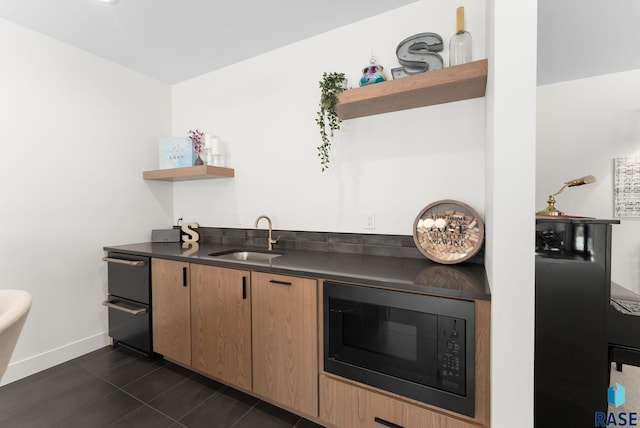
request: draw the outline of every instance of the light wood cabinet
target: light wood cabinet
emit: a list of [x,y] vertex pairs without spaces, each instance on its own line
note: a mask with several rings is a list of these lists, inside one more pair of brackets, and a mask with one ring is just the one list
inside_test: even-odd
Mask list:
[[231,384],[248,390],[252,389],[251,360],[251,299],[250,272],[204,265],[191,264],[191,316],[192,368]]
[[317,280],[290,276],[152,258],[152,306],[154,351],[171,360],[232,385],[305,416],[318,419],[327,425],[341,428],[378,427],[384,426],[401,427],[477,428],[490,426],[489,409],[490,403],[489,348],[490,302],[476,301],[476,416],[471,418],[446,411],[328,374],[319,371],[319,362],[322,358],[319,336],[323,332],[319,320],[319,289]]
[[154,351],[186,366],[191,364],[191,320],[189,263],[153,258],[151,264],[152,286],[152,330]]
[[337,380],[325,375],[320,375],[320,395],[322,399],[320,403],[320,419],[340,428],[380,428],[384,426],[402,428],[424,427],[451,428],[478,428],[478,425],[435,412],[395,398],[374,392],[370,390]]
[[254,392],[307,415],[318,416],[318,332],[317,309],[317,280],[254,272],[252,272],[252,324],[253,346],[253,378]]
[[318,345],[317,280],[180,262],[153,258],[152,263],[153,323],[154,350],[169,359],[256,394],[309,416],[318,417]]

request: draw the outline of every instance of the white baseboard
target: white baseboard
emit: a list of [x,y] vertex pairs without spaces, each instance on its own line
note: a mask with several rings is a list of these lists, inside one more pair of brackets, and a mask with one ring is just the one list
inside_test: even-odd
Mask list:
[[54,349],[10,364],[7,369],[0,382],[0,386],[8,384],[46,369],[93,351],[110,344],[110,340],[107,331]]

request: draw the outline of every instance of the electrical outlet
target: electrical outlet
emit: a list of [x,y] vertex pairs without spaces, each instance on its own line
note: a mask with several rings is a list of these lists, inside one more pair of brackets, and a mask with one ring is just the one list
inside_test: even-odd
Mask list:
[[366,215],[365,229],[371,229],[369,230],[375,229],[375,213],[371,212],[367,212]]

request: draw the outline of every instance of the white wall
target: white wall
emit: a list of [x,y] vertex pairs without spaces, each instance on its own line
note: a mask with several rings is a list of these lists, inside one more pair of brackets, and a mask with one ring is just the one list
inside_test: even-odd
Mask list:
[[536,36],[536,0],[519,1],[493,0],[488,5],[489,82],[487,88],[487,195],[486,220],[488,233],[485,264],[492,290],[491,401],[492,427],[533,427],[533,381],[535,306],[534,232],[535,228],[533,196],[535,192]]
[[[640,70],[634,70],[538,87],[538,126],[536,206],[538,210],[545,208],[548,195],[559,190],[566,181],[589,174],[596,176],[597,181],[589,185],[565,189],[557,198],[556,207],[568,214],[614,219],[613,204],[614,185],[613,178],[613,159],[619,157],[640,157]],[[612,280],[636,292],[640,291],[640,218],[621,218],[621,225],[613,225],[612,252]]]
[[[174,215],[205,224],[226,227],[253,227],[256,216],[266,214],[274,219],[274,228],[344,232],[410,234],[414,219],[422,208],[433,201],[449,198],[465,201],[482,213],[484,209],[484,98],[344,121],[333,147],[329,171],[322,173],[316,147],[321,143],[315,118],[320,93],[318,83],[324,71],[345,71],[351,86],[357,86],[362,68],[367,65],[372,51],[390,78],[390,69],[399,66],[394,51],[401,40],[419,32],[436,32],[443,36],[446,45],[455,28],[455,7],[465,5],[467,27],[474,39],[474,59],[485,58],[485,3],[476,1],[445,2],[420,1],[408,6],[320,35],[206,75],[173,86],[173,135],[185,135],[189,129],[199,128],[219,137],[229,148],[229,166],[235,168],[236,178],[230,179],[175,183]],[[365,230],[365,212],[375,212],[376,230]],[[448,60],[448,48],[441,54]]]
[[0,254],[1,289],[27,289],[33,296],[32,308],[3,383],[7,383],[104,345],[107,340],[107,313],[100,303],[106,296],[106,265],[100,261],[103,246],[149,240],[150,228],[172,224],[171,188],[163,183],[145,183],[141,171],[157,167],[157,140],[170,132],[170,87],[6,21],[0,19],[0,135],[2,139],[2,166],[0,170],[0,235],[2,239]]

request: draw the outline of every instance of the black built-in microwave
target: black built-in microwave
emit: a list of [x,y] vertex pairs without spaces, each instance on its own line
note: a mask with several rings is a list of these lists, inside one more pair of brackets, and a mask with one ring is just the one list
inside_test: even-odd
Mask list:
[[474,302],[385,289],[343,284],[325,281],[323,290],[324,306],[324,371],[472,417],[475,409],[475,311]]

